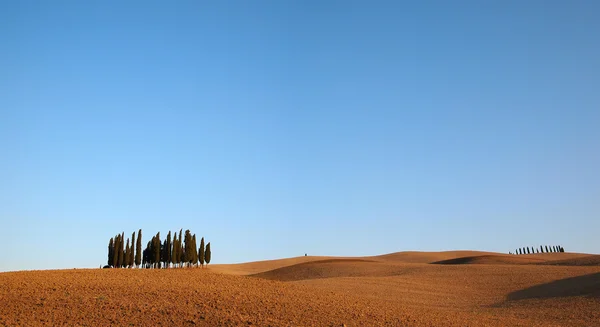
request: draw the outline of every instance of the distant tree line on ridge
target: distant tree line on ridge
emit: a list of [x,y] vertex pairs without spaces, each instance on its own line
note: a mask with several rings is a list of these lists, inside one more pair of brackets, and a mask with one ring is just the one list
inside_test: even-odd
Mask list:
[[201,246],[197,247],[196,235],[187,230],[183,235],[181,229],[178,236],[175,232],[172,238],[170,230],[162,243],[160,237],[160,232],[153,236],[151,240],[147,243],[146,248],[142,251],[142,231],[140,228],[136,237],[135,232],[132,233],[131,242],[129,238],[125,239],[124,232],[109,239],[107,267],[120,268],[157,268],[194,267],[208,265],[211,260],[211,251],[210,242],[205,245],[204,237],[201,238],[200,245]]
[[539,249],[534,247],[528,248],[530,247],[517,248],[513,254],[513,252],[509,252],[509,254],[520,255],[524,254],[545,253],[552,253],[565,252],[564,248],[561,246],[547,246],[549,245],[544,246],[540,245]]

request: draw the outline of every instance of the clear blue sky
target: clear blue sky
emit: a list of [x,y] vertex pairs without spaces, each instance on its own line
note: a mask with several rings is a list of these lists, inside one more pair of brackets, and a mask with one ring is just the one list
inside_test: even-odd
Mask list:
[[[600,2],[589,1],[273,1],[149,1],[124,3],[120,1],[1,1],[0,6],[0,236],[9,249],[0,251],[0,270],[93,267],[106,263],[108,239],[117,233],[143,229],[145,245],[151,234],[189,228],[212,243],[214,264],[304,255],[371,255],[407,250],[428,251],[466,249],[506,252],[522,245],[561,244],[569,251],[600,253]],[[35,252],[35,261],[25,257]]]

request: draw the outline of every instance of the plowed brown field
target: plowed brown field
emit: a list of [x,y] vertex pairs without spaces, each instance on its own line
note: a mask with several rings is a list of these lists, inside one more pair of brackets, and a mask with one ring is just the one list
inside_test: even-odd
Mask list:
[[410,252],[359,258],[304,257],[231,265],[216,265],[206,269],[96,269],[12,272],[0,274],[0,326],[236,326],[394,326],[600,326],[600,269],[597,258],[583,254],[544,254],[515,257],[492,253],[462,251],[435,253]]

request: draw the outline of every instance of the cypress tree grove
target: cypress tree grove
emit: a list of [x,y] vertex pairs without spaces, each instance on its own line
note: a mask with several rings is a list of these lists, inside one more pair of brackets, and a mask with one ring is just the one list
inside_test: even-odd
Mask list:
[[204,247],[205,247],[204,237],[202,237],[201,240],[199,250],[199,260],[202,268],[204,266],[205,260],[205,251]]
[[138,234],[136,245],[135,265],[139,266],[142,264],[141,259],[142,259],[141,254],[142,256],[142,231],[143,230],[139,229]]
[[207,265],[210,263],[211,259],[211,251],[210,242],[208,242],[207,246],[206,244],[205,257],[205,261]]

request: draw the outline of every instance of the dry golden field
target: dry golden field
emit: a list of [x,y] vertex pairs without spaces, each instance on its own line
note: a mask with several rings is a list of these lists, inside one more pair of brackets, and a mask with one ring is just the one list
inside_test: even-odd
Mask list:
[[403,252],[371,257],[338,258],[334,257],[305,257],[227,265],[213,265],[208,268],[147,270],[137,269],[83,269],[0,273],[0,326],[341,326],[600,326],[600,255],[557,253],[515,256],[471,251],[448,252]]

